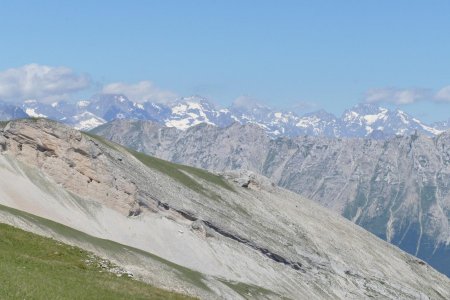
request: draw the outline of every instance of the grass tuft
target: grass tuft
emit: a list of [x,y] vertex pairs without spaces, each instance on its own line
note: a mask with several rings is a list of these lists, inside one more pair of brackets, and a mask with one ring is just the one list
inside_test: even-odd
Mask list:
[[274,298],[280,298],[280,296],[271,291],[261,287],[253,285],[246,284],[241,282],[235,282],[221,279],[223,280],[219,280],[237,293],[242,296],[246,299],[250,299],[267,298],[267,299]]

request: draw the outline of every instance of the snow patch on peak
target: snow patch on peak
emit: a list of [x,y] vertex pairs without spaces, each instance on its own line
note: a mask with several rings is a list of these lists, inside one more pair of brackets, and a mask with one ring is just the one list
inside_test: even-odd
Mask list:
[[368,125],[371,125],[378,121],[383,120],[383,121],[387,120],[388,116],[387,115],[387,109],[380,109],[380,113],[371,115],[367,115],[363,116],[364,119]]
[[302,117],[296,125],[298,127],[300,127],[307,128],[313,126],[313,127],[318,125],[321,120],[321,119],[316,116],[311,116],[307,117]]
[[27,112],[25,113],[31,117],[40,118],[47,118],[47,116],[43,114],[37,113],[35,109],[33,108],[26,108],[25,112]]
[[90,130],[101,125],[105,123],[98,119],[99,118],[94,117],[94,118],[87,119],[79,122],[79,123],[74,126],[75,129],[80,130]]
[[373,132],[373,128],[369,126],[365,126],[365,129],[367,133],[367,135]]
[[106,123],[105,119],[100,118],[94,114],[87,111],[73,117],[73,121],[75,122],[74,127],[75,129],[80,130],[89,130],[99,126]]
[[[204,109],[200,103],[194,102],[184,102],[186,103],[181,103],[171,108],[173,114],[180,115],[188,115],[194,118],[200,116],[206,118],[206,113],[205,115]],[[198,115],[192,112],[193,111],[197,111]]]
[[87,107],[90,103],[91,102],[86,100],[82,100],[77,102],[77,106],[80,108]]
[[419,120],[415,118],[411,119],[416,123],[425,131],[430,133],[434,135],[438,135],[444,132],[444,130],[440,130],[426,125],[424,124]]
[[197,102],[186,102],[187,105],[189,109],[196,109],[200,110],[203,109],[203,105],[202,107],[201,103]]
[[142,104],[138,103],[133,103],[133,106],[143,110],[144,108],[144,106]]
[[354,111],[350,111],[345,114],[344,119],[346,121],[352,121],[358,118],[359,116],[359,114],[358,113]]
[[410,121],[408,119],[408,115],[404,112],[400,110],[397,113],[397,115],[400,119],[402,123],[406,124],[410,124]]
[[210,125],[216,125],[213,123],[208,121],[204,121],[204,122],[197,119],[191,118],[185,118],[183,119],[169,119],[165,120],[165,126],[170,127],[174,127],[181,130],[186,130],[191,127],[202,123],[206,123]]
[[[281,112],[275,112],[273,115],[275,119],[273,123],[279,123],[277,122],[287,123],[289,122],[289,118],[292,117],[290,114],[284,114]],[[270,114],[268,116],[270,119]]]
[[187,113],[188,110],[197,109],[201,109],[201,107],[199,103],[191,102],[186,102],[184,103],[180,103],[176,105],[171,108],[173,114],[181,115]]
[[154,103],[151,103],[151,106],[159,110],[162,108],[158,105]]

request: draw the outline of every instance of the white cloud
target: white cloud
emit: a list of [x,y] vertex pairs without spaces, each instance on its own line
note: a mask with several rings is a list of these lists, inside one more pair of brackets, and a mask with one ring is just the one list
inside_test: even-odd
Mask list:
[[441,89],[436,93],[435,98],[439,101],[450,102],[450,86],[446,86]]
[[415,103],[420,101],[441,102],[450,102],[450,85],[442,88],[436,91],[429,89],[413,88],[409,89],[391,88],[381,88],[368,90],[365,95],[365,103],[391,103],[399,105],[406,104],[410,104]]
[[391,103],[399,105],[405,104],[409,104],[429,98],[432,98],[429,91],[424,89],[410,89],[388,88],[380,88],[378,89],[372,89],[366,92],[365,98],[365,102],[370,103],[377,103],[381,102],[386,103]]
[[102,88],[102,93],[109,94],[123,94],[133,101],[137,102],[152,101],[152,102],[165,103],[175,100],[178,96],[172,92],[167,90],[163,90],[157,87],[150,81],[141,81],[135,84],[129,84],[121,82],[112,83],[107,85]]
[[72,93],[76,93],[89,87],[91,83],[89,76],[77,74],[69,68],[65,67],[54,67],[36,64],[30,64],[17,68],[13,68],[0,72],[0,99],[11,101],[22,101],[28,99],[36,99],[43,102],[50,102],[60,100],[68,99]]
[[262,108],[267,107],[265,104],[261,103],[258,99],[248,96],[239,96],[233,101],[232,105],[237,108],[251,109],[256,108]]
[[297,112],[303,113],[306,111],[310,111],[318,108],[318,104],[313,102],[305,101],[299,100],[301,101],[298,101],[293,105],[289,108],[292,110],[299,111]]
[[240,107],[244,107],[253,106],[253,105],[258,103],[259,102],[255,99],[247,96],[238,96],[233,102],[233,106]]

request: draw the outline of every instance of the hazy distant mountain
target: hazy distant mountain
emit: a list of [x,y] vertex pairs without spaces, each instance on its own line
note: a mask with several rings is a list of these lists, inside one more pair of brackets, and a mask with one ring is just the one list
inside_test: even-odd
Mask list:
[[368,104],[360,104],[349,110],[345,111],[341,118],[342,126],[342,136],[352,137],[363,137],[368,136],[375,131],[381,131],[386,136],[405,135],[414,133],[416,131],[421,132],[427,135],[435,135],[441,133],[442,131],[426,125],[420,121],[400,110],[394,110],[394,111]]
[[439,130],[446,130],[450,129],[450,119],[449,119],[445,121],[436,122],[432,124],[432,127],[435,128]]
[[[450,277],[450,131],[431,138],[422,134],[399,136],[383,140],[352,138],[335,138],[304,136],[293,138],[280,137],[274,139],[262,128],[254,124],[240,125],[236,123],[226,128],[207,125],[195,126],[183,131],[148,122],[120,120],[95,128],[94,132],[116,142],[164,159],[217,171],[244,169],[265,175],[279,185],[317,202],[339,213],[382,238],[425,260]],[[397,119],[385,110],[366,111],[362,119],[363,109],[348,111],[345,115],[355,116],[348,124],[364,122],[381,126],[392,125],[388,120],[409,120],[402,115]],[[349,126],[348,130],[354,130],[358,126]]]
[[21,108],[14,105],[2,102],[0,102],[0,121],[5,121],[15,119],[27,118],[28,116]]
[[98,94],[87,100],[80,101],[76,103],[58,102],[51,104],[44,104],[34,100],[28,100],[23,103],[22,108],[30,117],[45,117],[64,122],[80,130],[87,130],[116,119],[152,120],[169,127],[173,127],[183,130],[199,124],[204,123],[221,127],[226,127],[235,122],[242,124],[255,124],[262,128],[272,137],[283,136],[292,137],[306,135],[334,137],[367,137],[382,139],[398,135],[412,134],[417,131],[432,136],[440,133],[444,130],[450,128],[449,122],[444,122],[428,125],[400,110],[391,110],[370,104],[361,104],[345,111],[342,116],[337,117],[322,110],[300,116],[295,113],[287,111],[282,111],[258,104],[250,105],[233,105],[228,108],[219,108],[204,98],[196,96],[182,98],[172,104],[164,104],[148,102],[140,103],[135,103],[123,95],[109,94]]

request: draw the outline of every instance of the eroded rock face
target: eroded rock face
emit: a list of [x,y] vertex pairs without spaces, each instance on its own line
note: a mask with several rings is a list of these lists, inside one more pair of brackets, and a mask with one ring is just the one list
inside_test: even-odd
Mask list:
[[183,132],[143,122],[121,120],[110,123],[96,130],[98,134],[119,143],[174,162],[183,163],[219,172],[244,169],[266,176],[278,185],[284,187],[335,211],[387,241],[428,262],[450,277],[450,226],[450,132],[444,133],[434,138],[416,134],[396,137],[386,140],[352,139],[334,139],[306,136],[292,139],[284,138],[271,139],[257,126],[243,126],[235,124],[227,128],[219,128],[211,126],[195,126]]
[[58,123],[40,120],[28,120],[20,122],[11,122],[3,130],[0,140],[2,151],[14,156],[21,162],[37,167],[69,191],[84,198],[93,199],[113,208],[118,209],[124,213],[128,213],[137,204],[137,189],[134,183],[116,171],[113,161],[110,157],[106,157],[96,142],[78,131],[63,127]]
[[[9,123],[0,134],[5,140],[5,148],[0,155],[0,175],[7,179],[0,181],[0,203],[48,218],[93,235],[146,251],[191,270],[189,276],[197,278],[191,285],[193,290],[203,289],[204,293],[195,294],[206,299],[217,298],[243,298],[248,296],[237,293],[232,284],[251,288],[264,298],[282,298],[297,299],[299,294],[312,299],[362,299],[370,297],[388,299],[450,299],[450,281],[425,263],[393,247],[337,215],[293,193],[275,186],[266,178],[247,172],[230,172],[222,177],[196,169],[173,164],[136,154],[117,145],[81,133],[59,124],[43,120],[29,120]],[[161,274],[187,272],[171,264],[160,270]],[[139,268],[132,271],[137,276]]]

